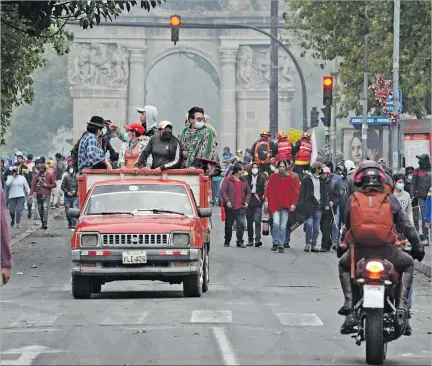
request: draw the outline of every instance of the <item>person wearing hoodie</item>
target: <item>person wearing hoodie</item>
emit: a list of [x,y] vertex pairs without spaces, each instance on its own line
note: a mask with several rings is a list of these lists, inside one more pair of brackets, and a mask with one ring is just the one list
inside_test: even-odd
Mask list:
[[290,212],[295,211],[298,195],[293,176],[288,173],[291,162],[283,159],[278,161],[276,165],[277,173],[271,175],[267,184],[264,196],[266,209],[272,214],[273,219],[272,232],[273,242],[272,251],[277,251],[279,248],[279,253],[284,253],[284,249],[286,230]]
[[69,208],[78,208],[78,180],[77,175],[72,165],[67,167],[67,173],[64,178],[61,184],[61,189],[64,193],[65,207],[66,217],[68,221],[68,228],[71,229],[75,228],[76,223],[77,219],[69,217]]
[[261,237],[261,229],[262,211],[263,197],[265,190],[266,179],[263,175],[259,173],[259,164],[255,162],[251,165],[250,173],[247,173],[245,178],[251,189],[251,197],[248,204],[246,214],[248,237],[248,242],[247,246],[254,246],[254,226],[255,228],[255,247],[259,247],[262,246]]
[[320,207],[317,211],[306,220],[306,244],[304,250],[306,252],[312,251],[313,252],[320,252],[316,245],[320,229],[320,224],[322,213],[322,209],[324,208],[326,199],[326,193],[325,184],[320,177],[322,173],[322,163],[316,162],[311,165],[309,172],[303,178],[301,183],[299,196],[297,206],[306,204],[314,198],[319,203]]

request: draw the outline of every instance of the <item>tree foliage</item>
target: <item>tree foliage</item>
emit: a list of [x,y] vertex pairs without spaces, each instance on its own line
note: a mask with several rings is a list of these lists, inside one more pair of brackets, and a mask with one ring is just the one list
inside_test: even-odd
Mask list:
[[[392,80],[393,66],[393,1],[331,1],[289,0],[291,13],[283,14],[288,27],[295,27],[294,33],[300,40],[300,46],[306,49],[302,56],[309,51],[314,58],[329,61],[337,59],[341,62],[337,72],[340,82],[337,89],[338,95],[336,99],[340,104],[340,117],[347,117],[353,110],[357,115],[361,114],[362,108],[364,41],[364,35],[368,32],[369,38],[368,68],[369,72],[369,85],[375,81],[375,77],[380,73],[385,79]],[[431,67],[431,1],[402,1],[400,21],[400,53],[399,86],[403,93],[403,112],[408,113],[420,118],[430,113]],[[368,110],[378,114],[381,113],[381,108],[373,93],[371,89],[368,94]]]
[[[1,144],[5,143],[4,138],[7,128],[10,124],[10,119],[13,109],[23,104],[31,104],[34,99],[34,95],[32,75],[34,71],[46,63],[45,56],[46,49],[51,49],[59,55],[63,55],[68,52],[68,41],[73,40],[73,35],[64,29],[68,21],[77,20],[84,29],[91,28],[104,20],[111,20],[117,17],[124,11],[130,11],[131,7],[136,6],[138,1],[10,1],[1,3],[1,60],[2,64],[1,75],[1,90],[2,98],[1,121]],[[148,11],[160,4],[165,0],[146,0],[140,2],[142,8]]]

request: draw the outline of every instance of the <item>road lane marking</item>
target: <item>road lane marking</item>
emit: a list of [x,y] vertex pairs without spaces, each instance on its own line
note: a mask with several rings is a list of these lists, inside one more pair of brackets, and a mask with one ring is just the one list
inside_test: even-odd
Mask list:
[[221,327],[212,327],[212,332],[215,338],[219,348],[223,361],[224,365],[240,365],[235,354],[233,350],[230,342],[228,338],[225,333],[225,329]]
[[232,323],[232,311],[223,311],[201,310],[195,310],[192,312],[191,323],[215,323],[219,324],[224,323]]
[[39,327],[45,327],[50,326],[56,321],[60,314],[54,314],[32,313],[26,313],[28,314],[23,314],[15,321],[9,326],[12,328]]
[[37,345],[32,345],[16,349],[12,349],[1,352],[1,354],[5,354],[9,355],[14,354],[19,354],[20,356],[15,360],[1,360],[0,365],[31,365],[34,360],[36,359],[39,354],[44,353],[60,353],[64,350],[57,349],[53,349],[48,347]]
[[316,314],[312,313],[276,313],[282,325],[293,326],[293,327],[298,326],[323,326],[323,322],[321,320]]
[[122,313],[118,313],[114,316],[108,316],[103,320],[101,324],[104,325],[114,325],[143,324],[145,319],[148,315],[148,312],[143,312],[138,314]]
[[2,328],[2,332],[12,333],[29,332],[56,332],[61,330],[57,328],[38,328],[14,329]]

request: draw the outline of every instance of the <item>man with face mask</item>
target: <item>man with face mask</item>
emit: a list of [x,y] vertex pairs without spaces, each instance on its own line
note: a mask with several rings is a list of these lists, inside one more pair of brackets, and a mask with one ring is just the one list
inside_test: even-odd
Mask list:
[[61,188],[64,193],[65,205],[66,217],[68,221],[68,228],[73,229],[76,224],[76,219],[69,216],[69,208],[78,208],[78,180],[75,172],[71,165],[67,167],[67,173],[64,178],[62,183]]
[[218,157],[216,148],[217,146],[214,130],[205,124],[205,116],[203,108],[197,107],[193,107],[188,112],[188,118],[190,122],[190,127],[185,127],[180,136],[180,141],[185,151],[183,156],[184,160],[182,166],[186,168],[198,168],[200,162],[196,159],[204,159],[210,161],[214,161],[218,162],[219,158]]
[[176,169],[180,167],[182,151],[179,139],[172,134],[173,125],[168,121],[162,121],[159,126],[159,133],[151,137],[150,141],[140,155],[138,160],[135,164],[134,169],[137,170],[143,167],[144,171],[148,171],[151,168],[145,168],[148,158],[151,154],[153,159],[152,168],[158,171],[169,169]]

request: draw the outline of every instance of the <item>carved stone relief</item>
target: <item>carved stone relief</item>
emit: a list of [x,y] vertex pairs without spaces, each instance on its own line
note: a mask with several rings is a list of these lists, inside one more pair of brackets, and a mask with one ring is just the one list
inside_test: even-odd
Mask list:
[[71,48],[71,53],[69,58],[68,77],[70,85],[84,87],[107,87],[112,88],[127,87],[129,75],[129,53],[126,47],[118,44],[92,43],[74,43]]
[[[237,65],[237,84],[239,87],[254,88],[266,87],[270,81],[270,46],[252,46],[241,46],[239,50]],[[279,56],[278,60],[279,72],[279,84],[283,86],[292,86],[293,84],[294,65],[290,57],[283,49],[279,49]]]

